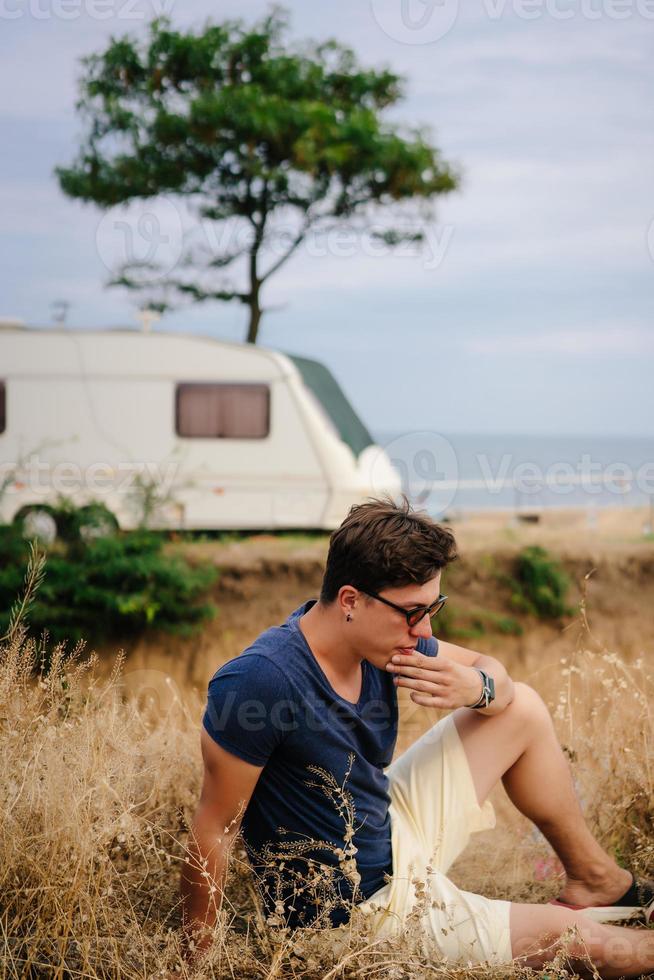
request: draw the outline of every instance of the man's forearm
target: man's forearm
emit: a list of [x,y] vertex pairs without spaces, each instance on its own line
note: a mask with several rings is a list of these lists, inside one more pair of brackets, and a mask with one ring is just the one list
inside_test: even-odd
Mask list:
[[501,712],[512,702],[514,694],[514,684],[501,662],[494,658],[486,655],[480,654],[475,665],[483,670],[493,678],[495,686],[495,698],[488,708],[476,709],[479,713],[490,716]]
[[229,850],[233,839],[229,834],[217,835],[214,826],[208,828],[196,819],[192,825],[189,846],[189,854],[182,870],[181,884],[184,942],[187,958],[194,959],[211,945],[211,930],[215,924],[221,904]]

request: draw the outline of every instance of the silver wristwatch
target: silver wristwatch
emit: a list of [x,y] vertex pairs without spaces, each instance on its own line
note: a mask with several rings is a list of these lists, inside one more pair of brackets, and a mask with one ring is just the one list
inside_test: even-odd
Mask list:
[[468,706],[473,709],[482,708],[487,708],[495,698],[495,690],[494,679],[483,670],[479,668],[475,667],[481,678],[483,686],[481,695],[477,702]]

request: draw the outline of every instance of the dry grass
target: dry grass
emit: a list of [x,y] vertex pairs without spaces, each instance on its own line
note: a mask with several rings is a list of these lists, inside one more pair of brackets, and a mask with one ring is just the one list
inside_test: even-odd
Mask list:
[[[33,680],[45,647],[25,637],[24,617],[41,572],[36,561],[32,566],[24,598],[0,647],[0,741],[4,763],[0,776],[3,818],[0,834],[0,953],[3,977],[132,978],[190,975],[180,956],[178,886],[190,818],[198,798],[200,779],[198,732],[201,703],[173,695],[165,699],[127,695],[120,657],[109,680],[96,676],[94,656],[84,660],[81,646],[68,655],[61,645],[54,650],[49,675]],[[585,628],[581,645],[549,679],[555,719],[592,826],[603,844],[639,871],[654,873],[654,792],[651,749],[654,736],[651,711],[654,682],[643,661],[627,664],[617,655],[603,650]],[[374,941],[362,926],[351,929],[337,955],[323,933],[307,930],[291,935],[266,923],[257,906],[242,850],[234,852],[227,893],[211,954],[196,975],[237,980],[331,980],[360,977],[405,980],[528,975],[528,970],[457,967],[425,958],[420,939],[419,907],[400,940]],[[510,816],[500,806],[501,822],[481,881],[477,862],[462,860],[456,868],[457,883],[494,897],[539,901],[556,889],[556,869],[546,844],[521,818]],[[567,976],[564,956],[546,970],[548,977]]]

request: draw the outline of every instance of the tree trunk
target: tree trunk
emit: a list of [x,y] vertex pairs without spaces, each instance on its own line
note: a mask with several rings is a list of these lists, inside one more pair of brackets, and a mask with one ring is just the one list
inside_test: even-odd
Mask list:
[[250,288],[248,299],[248,304],[250,311],[250,318],[247,337],[247,343],[256,344],[260,320],[262,313],[259,301],[259,295],[261,284],[258,275],[257,262],[259,249],[261,245],[263,235],[264,221],[255,226],[255,235],[250,254],[249,270]]
[[247,337],[247,343],[255,344],[258,336],[259,325],[262,313],[259,303],[258,287],[256,292],[250,294],[249,303],[250,316]]

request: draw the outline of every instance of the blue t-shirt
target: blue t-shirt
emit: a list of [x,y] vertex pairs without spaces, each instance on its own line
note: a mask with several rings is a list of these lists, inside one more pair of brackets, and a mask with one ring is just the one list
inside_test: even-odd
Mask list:
[[[397,735],[397,697],[392,675],[363,660],[361,697],[355,705],[336,694],[310,649],[297,621],[316,602],[312,599],[293,612],[283,625],[266,630],[240,655],[220,668],[210,681],[203,725],[211,737],[227,751],[252,764],[264,767],[242,819],[242,834],[268,910],[278,921],[293,927],[314,923],[329,901],[336,906],[328,913],[328,925],[348,921],[350,903],[364,901],[382,887],[392,868],[388,783],[384,770],[391,762]],[[433,638],[417,641],[418,652],[436,656],[438,642]]]

